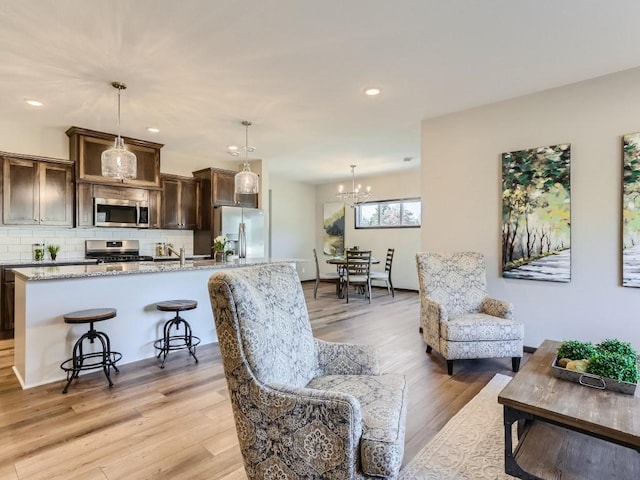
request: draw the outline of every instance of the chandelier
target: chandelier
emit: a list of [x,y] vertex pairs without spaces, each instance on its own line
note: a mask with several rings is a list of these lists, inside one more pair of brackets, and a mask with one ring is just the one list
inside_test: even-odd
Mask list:
[[[250,147],[248,141],[248,129],[252,124],[248,121],[243,121],[242,123],[245,127],[245,160],[242,171],[238,172],[235,176],[235,194],[257,194],[259,190],[259,179],[256,173],[251,172],[248,159],[248,153],[255,151],[255,147]],[[239,152],[236,151],[231,154],[237,156]]]
[[126,89],[126,84],[119,82],[112,82],[112,86],[118,90],[118,128],[114,146],[102,152],[101,157],[101,171],[103,176],[124,179],[132,179],[136,178],[137,172],[137,160],[135,154],[129,151],[125,148],[123,140],[120,136],[120,95],[122,90]]
[[355,172],[354,172],[356,165],[350,165],[352,177],[352,190],[345,193],[343,185],[339,186],[336,196],[340,199],[346,204],[353,208],[358,204],[362,202],[371,196],[371,187],[367,186],[365,190],[363,190],[360,184],[356,185],[355,180]]

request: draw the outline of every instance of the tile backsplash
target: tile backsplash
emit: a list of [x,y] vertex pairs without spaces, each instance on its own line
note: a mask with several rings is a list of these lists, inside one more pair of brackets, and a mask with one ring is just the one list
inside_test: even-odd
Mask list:
[[[135,239],[140,241],[140,255],[155,255],[155,247],[158,242],[172,243],[176,249],[184,247],[187,255],[193,254],[193,231],[123,228],[61,228],[40,226],[36,227],[26,226],[6,226],[0,226],[0,263],[14,260],[27,261],[33,259],[33,244],[39,243],[60,245],[57,260],[71,260],[85,258],[85,239],[124,240]],[[45,253],[45,259],[49,260],[49,254]]]

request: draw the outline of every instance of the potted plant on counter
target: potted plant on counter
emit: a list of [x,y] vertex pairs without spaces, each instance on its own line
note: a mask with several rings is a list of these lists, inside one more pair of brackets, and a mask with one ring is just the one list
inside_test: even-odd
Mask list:
[[214,251],[214,257],[213,257],[216,262],[221,261],[226,261],[226,246],[228,241],[227,237],[223,235],[218,235],[220,236],[215,237],[214,242],[212,248]]
[[60,249],[60,247],[59,245],[55,245],[51,244],[47,246],[47,249],[51,257],[51,260],[55,261],[57,257],[57,255]]

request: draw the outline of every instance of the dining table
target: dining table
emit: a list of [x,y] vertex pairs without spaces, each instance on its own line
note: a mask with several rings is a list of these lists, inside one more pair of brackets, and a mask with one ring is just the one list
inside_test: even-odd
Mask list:
[[[337,271],[339,275],[339,280],[336,284],[336,294],[338,298],[344,298],[344,293],[343,289],[346,285],[344,279],[346,268],[347,261],[346,256],[334,256],[327,259],[326,262],[328,264],[336,265]],[[371,256],[370,264],[379,264],[380,260],[373,256]],[[362,262],[361,260],[353,259],[351,263],[357,263]]]

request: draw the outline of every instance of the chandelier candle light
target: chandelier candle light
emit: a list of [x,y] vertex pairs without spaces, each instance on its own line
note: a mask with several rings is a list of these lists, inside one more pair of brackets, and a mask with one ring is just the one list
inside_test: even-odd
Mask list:
[[350,165],[352,177],[352,190],[347,192],[344,191],[344,186],[340,185],[336,196],[346,204],[353,208],[358,204],[362,202],[371,196],[371,187],[368,185],[364,191],[360,184],[356,185],[355,180],[355,174],[354,170],[357,165]]
[[101,171],[103,176],[109,177],[113,177],[121,179],[134,179],[137,175],[137,161],[136,156],[125,148],[123,140],[120,136],[120,95],[122,90],[126,89],[126,84],[119,82],[112,82],[112,86],[118,90],[118,125],[117,136],[113,147],[102,152],[101,159]]

